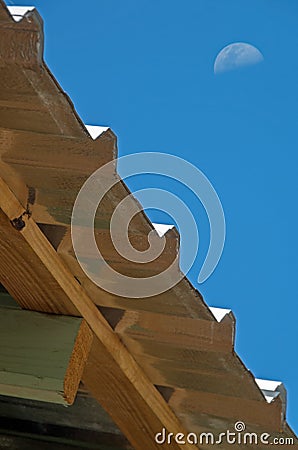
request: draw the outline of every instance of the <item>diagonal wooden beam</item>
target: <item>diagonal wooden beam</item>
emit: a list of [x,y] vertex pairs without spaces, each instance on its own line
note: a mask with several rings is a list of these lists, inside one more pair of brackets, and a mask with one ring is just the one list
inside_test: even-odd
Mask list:
[[[107,411],[132,444],[136,450],[167,449],[177,450],[181,448],[190,450],[190,444],[179,444],[172,440],[170,444],[166,443],[162,445],[156,443],[154,437],[164,428],[175,434],[186,433],[182,425],[163,398],[138,365],[86,293],[70,272],[26,210],[20,203],[4,181],[0,178],[0,208],[6,217],[6,221],[2,219],[1,228],[2,237],[0,245],[0,252],[6,248],[6,255],[1,259],[0,272],[5,275],[3,284],[9,289],[11,265],[10,261],[14,261],[14,281],[21,291],[24,282],[28,284],[28,275],[36,269],[42,277],[51,277],[55,285],[55,296],[51,296],[46,305],[44,299],[49,290],[48,280],[39,279],[38,290],[41,296],[34,296],[35,285],[31,285],[31,292],[27,299],[26,308],[56,312],[75,311],[84,318],[94,334],[93,344],[83,377],[83,381],[88,389]],[[24,259],[27,253],[29,257],[25,266],[21,264],[20,254]],[[60,304],[59,297],[64,299],[64,303]]]

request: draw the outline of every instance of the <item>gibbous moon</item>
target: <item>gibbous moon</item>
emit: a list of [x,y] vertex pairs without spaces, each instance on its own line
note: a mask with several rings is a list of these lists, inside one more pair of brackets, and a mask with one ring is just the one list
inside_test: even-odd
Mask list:
[[238,42],[237,43],[233,43],[225,47],[220,51],[215,60],[214,67],[214,73],[217,74],[237,69],[246,66],[254,65],[262,62],[264,58],[261,52],[257,48],[252,45],[246,43]]

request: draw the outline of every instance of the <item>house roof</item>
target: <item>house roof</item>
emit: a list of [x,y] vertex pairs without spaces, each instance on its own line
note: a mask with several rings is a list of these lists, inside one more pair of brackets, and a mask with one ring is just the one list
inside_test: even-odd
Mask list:
[[[168,291],[144,301],[135,298],[119,297],[105,291],[91,281],[81,269],[73,250],[70,225],[73,204],[84,181],[99,167],[117,158],[117,139],[110,127],[84,125],[67,95],[63,91],[43,61],[43,25],[38,12],[32,7],[8,7],[0,0],[0,74],[2,82],[0,88],[0,237],[0,282],[22,308],[49,313],[82,316],[95,336],[80,387],[86,394],[100,403],[135,449],[172,448],[189,448],[178,443],[157,445],[153,437],[164,427],[173,433],[206,432],[220,433],[232,428],[240,419],[250,431],[294,437],[286,421],[286,395],[282,383],[255,379],[239,358],[234,349],[235,319],[231,311],[208,307],[201,296],[185,277]],[[179,251],[179,237],[173,228],[151,223],[143,213],[137,214],[131,224],[130,233],[133,242],[142,251],[149,232],[155,229],[159,236],[166,235],[166,249],[156,263],[143,266],[128,261],[114,251],[108,232],[108,225],[115,206],[131,193],[115,170],[112,175],[118,182],[108,195],[103,210],[95,217],[95,236],[106,260],[114,269],[134,277],[151,276],[173,261]]]

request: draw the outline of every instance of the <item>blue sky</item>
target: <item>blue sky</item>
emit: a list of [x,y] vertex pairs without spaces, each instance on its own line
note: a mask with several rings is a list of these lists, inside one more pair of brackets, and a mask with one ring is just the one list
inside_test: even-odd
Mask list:
[[[146,151],[167,152],[187,159],[203,171],[214,185],[222,202],[227,221],[227,239],[221,262],[213,275],[199,288],[209,305],[232,308],[237,320],[236,348],[244,362],[256,377],[283,380],[289,392],[288,420],[291,426],[298,432],[297,329],[298,214],[297,209],[298,123],[298,2],[294,0],[149,0],[90,0],[85,4],[76,0],[31,1],[36,6],[44,19],[46,41],[45,60],[64,89],[70,96],[85,123],[111,126],[118,136],[120,155]],[[253,44],[264,54],[264,62],[255,66],[214,76],[213,65],[216,55],[225,45],[239,41]],[[189,274],[194,285],[208,245],[208,222],[202,208],[190,194],[178,187],[178,193],[197,214],[202,243],[196,264]],[[146,178],[128,182],[131,189],[146,187],[151,183],[162,187],[165,180]],[[165,219],[161,214],[151,211],[150,217],[155,221]],[[184,236],[183,248],[186,253],[190,244]],[[27,5],[27,0],[13,3]]]

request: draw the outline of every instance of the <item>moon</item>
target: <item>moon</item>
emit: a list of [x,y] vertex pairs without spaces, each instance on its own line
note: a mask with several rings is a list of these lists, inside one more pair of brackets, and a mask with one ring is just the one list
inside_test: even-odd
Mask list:
[[218,54],[215,60],[214,67],[214,73],[219,74],[225,72],[234,70],[242,67],[254,65],[258,64],[264,60],[262,53],[254,46],[250,44],[241,42],[237,42],[228,45],[221,50]]

